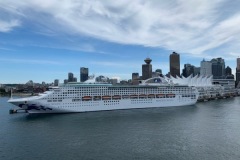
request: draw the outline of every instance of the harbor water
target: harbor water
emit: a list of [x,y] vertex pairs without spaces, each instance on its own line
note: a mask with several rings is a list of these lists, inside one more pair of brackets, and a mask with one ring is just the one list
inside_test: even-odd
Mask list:
[[9,114],[9,110],[15,107],[7,102],[8,97],[0,97],[0,160],[22,159],[26,160],[39,159],[49,159],[53,160],[66,159],[92,159],[97,160],[102,159],[106,160],[111,159],[123,160],[130,159],[138,159],[142,160],[151,159],[162,160],[166,159],[189,160],[232,160],[240,159],[240,97],[236,97],[205,102],[201,102],[191,106],[159,108],[121,110],[94,112],[67,114],[44,114],[30,115],[25,113]]

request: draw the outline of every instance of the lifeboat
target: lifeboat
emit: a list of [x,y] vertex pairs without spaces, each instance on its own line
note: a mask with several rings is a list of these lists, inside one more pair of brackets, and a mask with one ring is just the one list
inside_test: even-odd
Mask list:
[[149,93],[148,98],[155,98],[155,95],[154,94],[150,94]]
[[116,100],[121,99],[121,96],[119,95],[115,95],[111,97],[113,98],[112,99]]
[[102,96],[102,100],[111,100],[111,96]]
[[144,99],[142,98],[147,98],[147,95],[143,94],[141,94],[140,93],[139,98]]
[[86,96],[82,97],[83,102],[84,101],[88,101],[92,100],[92,97],[90,96]]
[[174,98],[175,96],[175,94],[169,93],[171,94],[167,94],[166,97],[170,98]]
[[133,99],[137,99],[138,97],[138,95],[130,95],[130,98]]
[[129,99],[129,95],[122,95],[122,99]]
[[165,98],[165,94],[156,94],[156,98]]

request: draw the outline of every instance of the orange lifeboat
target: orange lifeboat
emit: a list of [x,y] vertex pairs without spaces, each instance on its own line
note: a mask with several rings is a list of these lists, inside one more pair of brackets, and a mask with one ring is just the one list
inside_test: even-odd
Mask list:
[[129,99],[129,95],[122,95],[122,99]]
[[133,99],[137,99],[138,97],[138,95],[130,95],[130,98]]
[[176,95],[171,93],[166,95],[168,98],[174,98],[175,96]]
[[90,96],[86,96],[82,97],[83,102],[84,101],[88,101],[92,100],[92,97]]
[[165,94],[156,94],[156,98],[165,98]]
[[102,96],[102,100],[111,100],[111,96],[107,96],[109,95],[105,96]]
[[149,93],[148,98],[155,98],[155,95],[154,94],[150,94]]
[[142,95],[139,95],[139,98],[143,99],[147,97],[148,96],[144,94],[140,94]]
[[121,96],[119,95],[115,95],[111,97],[113,98],[112,99],[116,100],[121,99]]

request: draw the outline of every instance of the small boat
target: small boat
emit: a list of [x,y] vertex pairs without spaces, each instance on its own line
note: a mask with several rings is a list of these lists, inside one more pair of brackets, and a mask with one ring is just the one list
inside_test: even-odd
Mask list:
[[129,99],[130,96],[128,95],[122,95],[122,99]]
[[166,94],[166,97],[170,98],[174,98],[175,96],[175,94],[169,93],[171,94]]
[[102,96],[102,100],[111,100],[111,96],[107,96],[109,95],[105,96]]
[[82,97],[83,102],[84,101],[88,101],[92,100],[92,97],[90,96],[86,96]]
[[155,95],[154,94],[150,94],[149,93],[148,98],[155,98]]
[[115,95],[111,97],[113,98],[112,99],[116,100],[121,99],[121,96],[119,95]]
[[156,98],[165,98],[165,94],[156,94]]
[[147,98],[147,95],[143,94],[140,94],[139,97],[141,99]]
[[137,99],[138,97],[138,95],[130,95],[130,98],[133,99]]

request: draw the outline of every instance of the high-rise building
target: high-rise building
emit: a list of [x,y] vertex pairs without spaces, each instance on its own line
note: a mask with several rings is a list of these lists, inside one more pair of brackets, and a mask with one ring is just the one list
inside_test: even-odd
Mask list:
[[190,64],[184,64],[184,67],[182,71],[182,75],[185,77],[187,77],[191,75],[192,74],[193,76],[194,72],[194,66]]
[[193,76],[200,75],[200,67],[195,67],[194,65],[194,71]]
[[232,75],[232,70],[228,65],[225,70],[226,71],[225,75]]
[[59,85],[59,81],[60,80],[56,79],[54,81],[54,86],[58,86]]
[[68,79],[64,79],[64,84],[67,84],[68,83]]
[[162,70],[160,69],[156,69],[155,72],[160,73],[158,74],[162,75]]
[[118,80],[119,79],[113,78],[108,80],[110,81],[109,82],[112,84],[117,84]]
[[171,54],[170,55],[170,75],[174,76],[172,77],[180,76],[180,55],[178,53],[174,52]]
[[237,70],[240,71],[240,58],[237,58]]
[[212,66],[212,71],[213,79],[224,79],[225,77],[225,64],[224,59],[220,58],[215,58],[211,60]]
[[73,82],[74,76],[74,74],[70,72],[68,74],[68,82]]
[[138,81],[139,77],[139,73],[132,73],[132,80],[136,80],[137,79]]
[[212,74],[212,63],[209,61],[205,61],[205,59],[203,59],[200,64],[200,75],[203,76],[211,76]]
[[75,76],[73,79],[73,82],[77,82],[77,78]]
[[236,86],[239,87],[240,87],[240,82],[239,84],[240,80],[240,58],[237,58],[237,62],[236,73]]
[[139,78],[139,73],[132,73],[132,84],[135,85],[139,84],[139,80],[140,76]]
[[84,82],[84,81],[88,80],[88,68],[82,67],[80,69],[80,82]]
[[147,58],[144,60],[146,64],[143,64],[142,67],[142,80],[145,80],[149,78],[152,78],[152,65],[150,64],[152,60],[149,58]]
[[188,64],[184,64],[184,69],[182,71],[182,75],[185,77],[187,77],[191,75],[193,76],[201,74],[200,73],[200,67],[195,67],[194,65]]

